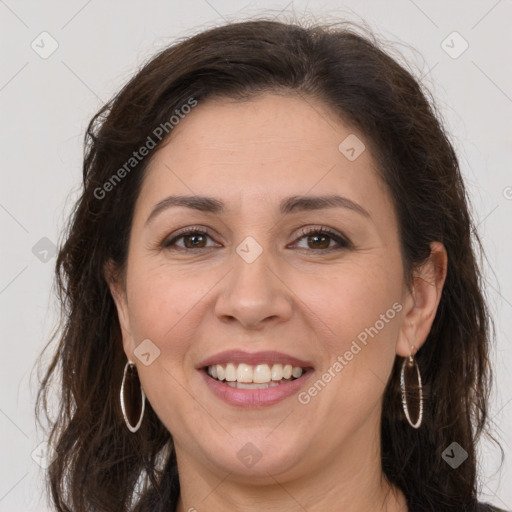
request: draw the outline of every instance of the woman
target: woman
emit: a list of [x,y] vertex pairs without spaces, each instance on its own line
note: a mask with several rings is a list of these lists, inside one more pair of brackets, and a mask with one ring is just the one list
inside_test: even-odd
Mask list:
[[497,510],[477,502],[476,443],[485,427],[489,389],[489,325],[472,238],[474,231],[456,155],[432,107],[417,81],[374,42],[349,28],[310,28],[264,20],[232,24],[209,30],[167,48],[149,62],[92,120],[88,129],[83,188],[57,261],[57,280],[65,318],[59,346],[41,387],[39,401],[44,410],[51,379],[59,379],[63,399],[49,439],[58,452],[47,474],[52,498],[57,511],[325,510],[452,511]]

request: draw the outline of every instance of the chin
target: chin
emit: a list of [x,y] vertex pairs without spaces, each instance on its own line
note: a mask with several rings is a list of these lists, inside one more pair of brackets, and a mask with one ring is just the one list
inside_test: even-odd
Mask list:
[[218,470],[231,474],[230,480],[236,479],[242,481],[250,478],[250,482],[255,483],[254,479],[258,477],[258,484],[271,483],[275,484],[275,480],[268,475],[277,476],[297,471],[300,463],[304,461],[304,453],[295,445],[285,444],[286,436],[282,435],[271,440],[272,435],[268,431],[257,436],[249,436],[246,432],[237,440],[235,435],[231,440],[229,447],[219,446],[213,450],[210,448],[205,455]]

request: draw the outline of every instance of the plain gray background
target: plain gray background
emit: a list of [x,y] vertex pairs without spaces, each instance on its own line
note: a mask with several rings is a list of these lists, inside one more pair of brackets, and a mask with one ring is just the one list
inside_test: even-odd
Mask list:
[[0,224],[2,232],[2,255],[0,281],[1,328],[0,487],[0,512],[49,511],[42,493],[43,436],[36,428],[33,409],[38,374],[31,370],[56,321],[56,310],[51,294],[55,245],[80,184],[83,133],[90,118],[146,59],[178,37],[186,36],[224,22],[268,15],[281,19],[328,21],[335,19],[363,20],[382,37],[393,42],[435,96],[458,152],[474,207],[474,213],[488,257],[484,275],[491,309],[496,322],[496,347],[493,353],[496,383],[490,410],[495,432],[506,454],[500,471],[501,452],[488,441],[481,443],[481,466],[482,498],[512,511],[512,464],[512,449],[512,348],[510,336],[512,312],[511,241],[512,186],[511,159],[512,68],[511,49],[512,4],[510,0],[450,1],[399,0],[389,1],[237,1],[233,0],[147,1],[30,1],[0,0],[1,66],[0,84],[2,185],[0,191]]

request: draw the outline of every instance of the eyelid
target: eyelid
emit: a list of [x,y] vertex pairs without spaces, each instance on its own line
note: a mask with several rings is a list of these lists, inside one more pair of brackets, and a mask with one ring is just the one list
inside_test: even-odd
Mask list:
[[[329,236],[331,238],[338,244],[339,248],[353,248],[352,242],[343,234],[338,231],[328,227],[321,225],[315,226],[308,226],[300,230],[297,237],[296,241],[309,235],[316,234],[320,234]],[[325,252],[336,249],[336,247],[326,249],[317,249],[321,252]],[[310,249],[310,251],[315,251],[314,249]]]
[[[186,236],[192,235],[197,233],[200,234],[207,234],[213,241],[214,236],[209,228],[205,226],[197,225],[195,226],[190,226],[182,228],[168,236],[165,237],[159,245],[160,247],[165,248],[169,247],[173,243],[177,240]],[[192,249],[179,248],[185,250],[194,250]]]
[[[301,239],[311,234],[320,234],[328,236],[338,244],[338,247],[333,247],[326,249],[302,249],[311,252],[328,252],[332,250],[347,248],[352,248],[353,244],[346,236],[334,229],[321,225],[311,225],[300,229],[293,243],[295,243]],[[206,235],[214,241],[214,236],[208,227],[199,225],[182,228],[168,236],[167,235],[159,245],[164,249],[171,247],[178,240],[186,236],[189,236],[197,233]],[[192,248],[188,248],[178,247],[178,250],[189,251],[195,251],[196,249]],[[204,250],[213,247],[197,248],[197,250]]]

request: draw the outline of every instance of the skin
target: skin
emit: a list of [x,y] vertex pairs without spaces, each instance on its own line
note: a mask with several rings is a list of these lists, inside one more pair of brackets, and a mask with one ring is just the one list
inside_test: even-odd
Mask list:
[[[405,357],[421,348],[431,327],[444,284],[447,263],[445,247],[434,241],[430,259],[416,272],[411,289],[405,284],[396,217],[388,191],[376,172],[376,164],[364,135],[332,115],[326,106],[314,99],[265,93],[247,102],[219,99],[202,102],[174,128],[168,143],[154,154],[136,204],[125,274],[117,280],[109,270],[106,275],[118,310],[126,356],[136,364],[148,400],[174,438],[181,484],[179,512],[190,510],[299,511],[341,510],[353,512],[372,510],[407,511],[404,495],[387,482],[381,470],[379,428],[383,395],[396,355]],[[213,395],[194,366],[207,357],[227,349],[277,350],[312,362],[316,373],[308,382],[317,381],[349,347],[358,334],[374,324],[396,302],[403,307],[308,404],[301,404],[295,395],[271,406],[249,409],[226,404]],[[366,209],[368,217],[346,207],[278,214],[279,200],[289,196],[314,196],[340,194]],[[212,196],[226,203],[227,211],[221,215],[179,207],[169,208],[145,223],[155,205],[168,196],[176,194]],[[301,227],[328,227],[349,239],[352,245],[340,248],[333,238],[316,240],[300,234]],[[193,246],[193,237],[177,239],[174,246],[161,248],[181,228],[195,226],[209,230],[188,253],[178,247]],[[355,134],[367,147],[355,161],[349,161],[337,148],[349,134]],[[235,248],[249,235],[262,247],[262,254],[250,264],[240,257]],[[146,338],[159,348],[160,354],[148,367],[141,363],[133,351]],[[236,454],[249,441],[261,452],[261,460],[247,469]]]

